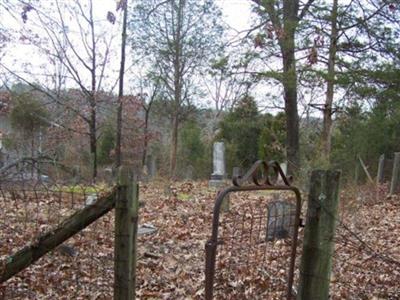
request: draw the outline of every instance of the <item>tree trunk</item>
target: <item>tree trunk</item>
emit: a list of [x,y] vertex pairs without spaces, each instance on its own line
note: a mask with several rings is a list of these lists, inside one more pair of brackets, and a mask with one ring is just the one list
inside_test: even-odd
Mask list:
[[91,118],[89,126],[90,126],[89,130],[90,138],[90,149],[92,164],[92,178],[93,182],[96,182],[97,172],[97,138],[96,134],[97,130],[96,121],[96,107],[95,103],[92,104],[91,113]]
[[322,142],[322,147],[324,159],[328,162],[330,161],[331,143],[332,122],[332,118],[333,112],[332,108],[334,93],[335,67],[335,63],[337,48],[337,39],[338,35],[337,24],[337,20],[338,0],[334,0],[331,15],[331,30],[329,50],[328,66],[327,81],[327,87],[325,105],[323,111],[323,119]]
[[[288,163],[287,166],[287,173],[291,175],[295,173],[300,167],[299,142],[299,124],[297,102],[297,86],[290,86],[290,84],[284,84],[285,114],[286,112],[286,154]],[[290,75],[288,80],[295,80],[297,79],[296,75]]]
[[123,96],[124,81],[125,61],[126,38],[127,20],[128,0],[125,0],[123,7],[124,11],[123,15],[122,36],[121,53],[121,57],[119,75],[119,87],[118,102],[117,121],[116,144],[116,159],[115,164],[117,169],[120,165],[121,167],[122,157],[121,145],[122,143],[122,120],[123,102],[122,104]]
[[179,123],[178,119],[178,115],[177,114],[173,117],[172,124],[172,135],[171,148],[170,167],[170,176],[173,181],[176,177],[176,166],[177,156],[178,136],[178,127]]
[[145,115],[144,132],[144,141],[143,148],[142,163],[142,167],[144,167],[146,163],[147,152],[148,142],[148,125],[150,109],[146,109],[145,111]]
[[[35,145],[34,146],[35,137],[34,132],[32,129],[31,136],[31,157],[33,158],[35,157],[35,153],[34,149]],[[31,169],[31,179],[33,179],[34,175],[35,164],[32,160]]]
[[283,68],[283,82],[286,119],[286,140],[288,167],[287,171],[289,175],[300,169],[299,142],[299,123],[297,101],[297,79],[295,55],[295,32],[298,20],[297,19],[298,5],[297,1],[287,0],[283,2],[283,10],[284,16],[283,33],[280,39],[280,46],[282,54]]
[[97,45],[95,37],[95,31],[93,15],[93,4],[92,0],[91,0],[89,12],[90,16],[91,40],[92,49],[91,50],[92,54],[91,77],[91,90],[89,100],[91,111],[89,134],[90,134],[90,147],[92,163],[92,180],[95,184],[97,175],[97,119],[96,112],[97,108],[96,97],[97,86],[96,73],[96,47]]
[[177,22],[174,39],[175,54],[174,61],[174,109],[172,123],[172,138],[171,145],[170,168],[170,178],[175,180],[176,174],[176,159],[177,153],[178,139],[179,117],[181,108],[182,100],[182,73],[181,69],[182,49],[182,39],[181,35],[182,25],[183,11],[185,4],[185,0],[179,0],[179,5],[178,9]]

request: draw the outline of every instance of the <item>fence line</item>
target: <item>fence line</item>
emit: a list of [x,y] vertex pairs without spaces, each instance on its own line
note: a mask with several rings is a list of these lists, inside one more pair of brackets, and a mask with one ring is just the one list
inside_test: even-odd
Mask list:
[[400,282],[400,260],[392,256],[390,251],[399,245],[395,244],[390,247],[385,247],[378,250],[371,243],[364,240],[361,232],[356,232],[342,219],[336,217],[330,213],[323,203],[320,203],[321,207],[329,217],[334,219],[337,223],[336,235],[334,241],[336,246],[333,256],[333,265],[332,278],[327,278],[331,284],[331,291],[332,299],[338,299],[351,297],[355,299],[361,299],[373,296],[388,299],[396,299],[400,297],[400,288],[397,283]]
[[[135,287],[134,277],[136,262],[136,239],[138,215],[137,185],[133,184],[127,172],[122,172],[124,179],[115,188],[99,189],[92,187],[81,188],[60,186],[40,186],[17,188],[10,186],[0,188],[0,212],[10,218],[0,223],[0,237],[9,242],[0,248],[0,282],[8,282],[0,287],[0,298],[59,299],[75,295],[77,299],[97,296],[119,299],[133,299]],[[116,211],[115,221],[113,214],[106,214],[115,207],[124,208]],[[41,257],[41,263],[25,269]],[[126,268],[130,270],[128,276],[122,271]],[[128,249],[128,253],[122,253],[120,249]],[[129,291],[125,295],[125,289],[129,285]],[[110,233],[116,231],[116,238]],[[136,190],[135,195],[129,192]],[[114,293],[112,284],[114,281]],[[63,243],[68,239],[68,243]]]

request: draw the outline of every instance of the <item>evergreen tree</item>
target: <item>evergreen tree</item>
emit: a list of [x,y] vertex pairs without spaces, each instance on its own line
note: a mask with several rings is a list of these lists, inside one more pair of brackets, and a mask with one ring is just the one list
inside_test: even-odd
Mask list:
[[195,120],[190,120],[185,123],[180,132],[180,139],[181,141],[179,149],[179,154],[178,169],[182,175],[190,169],[194,172],[193,177],[196,178],[206,178],[211,173],[210,166],[210,159],[208,158],[209,154],[206,150],[207,150],[207,146],[202,139],[202,132],[200,127]]
[[285,114],[281,112],[274,116],[270,114],[266,114],[262,116],[260,126],[261,124],[261,132],[258,141],[258,153],[260,158],[268,160],[274,160],[279,162],[283,162],[285,158],[285,126],[286,118]]
[[253,97],[245,96],[238,103],[234,110],[226,115],[220,124],[220,135],[219,137],[226,141],[227,160],[228,170],[236,166],[246,169],[252,165],[258,158],[258,141],[261,130],[260,129],[260,116],[257,105]]
[[112,162],[111,154],[112,152],[115,148],[116,138],[115,129],[109,124],[105,124],[101,133],[99,140],[99,147],[98,152],[99,150],[98,156],[99,164],[104,165],[104,164],[108,164]]
[[264,26],[259,26],[260,32],[255,36],[254,40],[255,48],[262,48],[263,58],[263,63],[273,57],[280,59],[282,67],[275,71],[260,72],[261,78],[271,78],[279,82],[283,88],[284,109],[286,114],[286,147],[288,166],[288,174],[292,173],[300,168],[299,131],[298,100],[298,77],[296,55],[298,41],[295,37],[302,28],[304,19],[308,16],[310,7],[313,5],[314,0],[307,0],[304,4],[298,0],[263,1],[257,0],[252,0],[257,6],[256,11],[261,18]]

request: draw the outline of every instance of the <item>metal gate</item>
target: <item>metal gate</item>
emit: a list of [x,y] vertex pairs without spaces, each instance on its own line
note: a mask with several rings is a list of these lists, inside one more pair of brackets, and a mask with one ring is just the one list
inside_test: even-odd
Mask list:
[[[227,274],[228,278],[234,279],[238,274],[248,276],[244,278],[251,278],[250,272],[257,269],[268,275],[268,268],[273,262],[267,260],[276,258],[267,256],[267,249],[274,247],[278,249],[274,255],[278,258],[285,256],[290,256],[284,261],[286,278],[284,295],[289,299],[293,298],[292,288],[293,284],[298,235],[298,231],[300,224],[301,198],[299,190],[290,184],[291,179],[286,177],[279,164],[275,161],[267,162],[259,160],[255,163],[245,175],[233,178],[233,186],[227,188],[218,194],[213,211],[212,234],[206,245],[205,295],[207,300],[212,300],[214,292],[216,271],[222,273],[229,268],[234,271]],[[230,194],[240,192],[259,191],[263,190],[276,191],[287,191],[294,195],[294,205],[279,201],[268,202],[264,201],[265,197],[260,196],[257,200],[245,198],[243,203],[252,203],[239,211],[233,207],[227,212],[221,213],[224,199]],[[273,289],[274,284],[271,280],[269,288]],[[278,239],[283,239],[278,243],[273,243]],[[238,288],[233,284],[232,289]],[[287,250],[284,254],[282,248]],[[262,264],[263,269],[259,268]]]

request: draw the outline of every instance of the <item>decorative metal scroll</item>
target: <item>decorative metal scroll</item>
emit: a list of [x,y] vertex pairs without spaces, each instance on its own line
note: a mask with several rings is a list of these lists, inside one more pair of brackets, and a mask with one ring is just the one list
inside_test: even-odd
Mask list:
[[[206,244],[205,292],[207,300],[212,300],[216,284],[216,273],[221,274],[229,267],[232,271],[227,276],[235,281],[235,277],[244,274],[247,281],[252,275],[246,274],[252,270],[259,269],[262,263],[263,269],[259,271],[267,274],[269,261],[276,258],[268,257],[268,249],[274,247],[275,255],[279,252],[278,258],[283,257],[282,262],[287,268],[287,277],[284,293],[288,299],[293,299],[292,287],[293,283],[301,205],[301,198],[299,190],[291,185],[291,178],[287,178],[277,162],[273,161],[268,162],[259,160],[244,175],[233,178],[233,186],[227,188],[219,193],[216,199],[213,212],[213,220],[211,237]],[[227,195],[232,193],[258,191],[262,190],[279,191],[287,191],[293,193],[295,197],[294,203],[286,201],[267,201],[265,197],[257,197],[253,198],[244,196],[240,198],[240,210],[235,208],[235,203],[231,203],[231,209],[222,216],[221,211],[221,205]],[[270,242],[278,239],[285,239],[281,248]],[[273,289],[275,284],[271,283],[269,288]],[[230,201],[234,201],[234,197],[230,197]],[[289,261],[285,256],[290,256]]]
[[252,182],[254,185],[262,187],[272,187],[278,185],[278,181],[279,175],[282,180],[283,186],[290,186],[290,182],[292,181],[292,177],[287,178],[286,175],[281,168],[278,162],[274,161],[267,162],[262,160],[258,160],[260,161],[255,162],[252,167],[248,170],[246,174],[242,176],[238,176],[233,178],[233,182],[234,186],[240,187]]

